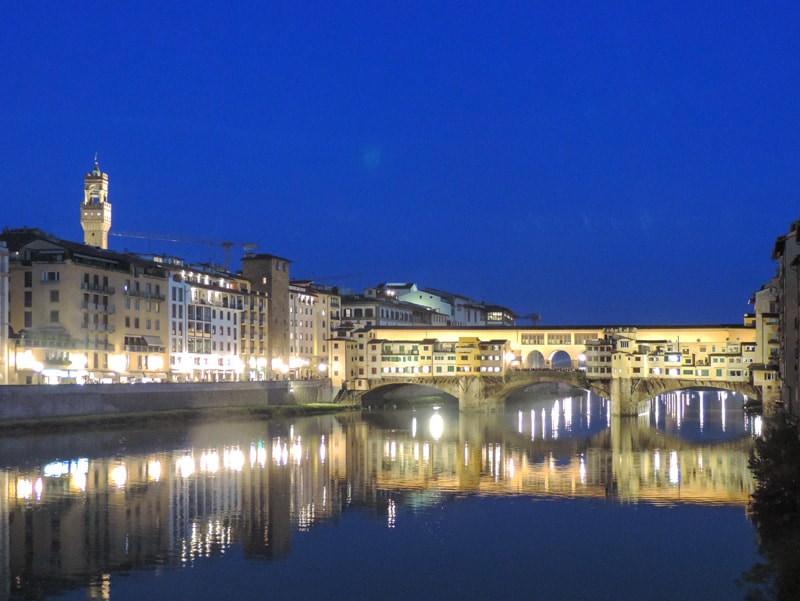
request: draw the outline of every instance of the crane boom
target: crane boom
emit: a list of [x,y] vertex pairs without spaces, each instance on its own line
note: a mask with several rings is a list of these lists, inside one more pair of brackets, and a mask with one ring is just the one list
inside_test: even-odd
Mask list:
[[138,239],[156,240],[165,242],[194,245],[218,246],[223,248],[225,260],[225,269],[230,272],[230,249],[233,247],[240,247],[246,251],[255,249],[258,245],[254,243],[242,243],[225,240],[222,241],[209,239],[186,237],[164,234],[155,234],[143,232],[109,232],[110,236]]

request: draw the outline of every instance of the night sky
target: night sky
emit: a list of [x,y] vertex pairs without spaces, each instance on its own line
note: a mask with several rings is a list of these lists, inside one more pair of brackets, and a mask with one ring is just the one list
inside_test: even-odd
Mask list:
[[[466,2],[453,2],[7,2],[0,11],[1,226],[36,226],[66,239],[82,240],[78,208],[95,152],[109,177],[114,230],[194,240],[257,242],[258,250],[292,259],[292,276],[360,290],[383,281],[411,281],[506,306],[520,314],[540,313],[544,324],[678,323],[739,323],[752,293],[775,274],[771,245],[800,214],[800,2]],[[190,260],[223,262],[222,246],[111,237],[111,248],[176,254]]]

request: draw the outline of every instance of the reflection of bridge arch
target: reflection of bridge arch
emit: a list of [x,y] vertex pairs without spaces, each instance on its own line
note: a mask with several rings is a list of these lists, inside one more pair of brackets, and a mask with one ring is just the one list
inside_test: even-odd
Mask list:
[[754,399],[760,398],[758,389],[748,382],[732,381],[734,382],[711,380],[707,381],[701,380],[692,380],[672,378],[649,378],[632,380],[629,401],[637,405],[663,394],[685,390],[709,389],[729,391],[739,393]]

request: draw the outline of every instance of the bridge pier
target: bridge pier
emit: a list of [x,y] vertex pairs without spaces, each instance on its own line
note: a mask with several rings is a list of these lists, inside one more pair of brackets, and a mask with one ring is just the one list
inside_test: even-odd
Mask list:
[[492,402],[486,398],[486,386],[485,379],[479,376],[460,376],[457,383],[459,406],[459,411],[484,411],[496,409],[496,402]]
[[638,405],[633,390],[633,382],[631,378],[612,378],[610,382],[611,402],[611,412],[613,416],[633,416],[638,415]]
[[457,380],[457,394],[453,394],[459,399],[459,411],[464,412],[492,412],[496,411],[504,406],[503,387],[503,378],[489,378],[478,376],[460,376]]

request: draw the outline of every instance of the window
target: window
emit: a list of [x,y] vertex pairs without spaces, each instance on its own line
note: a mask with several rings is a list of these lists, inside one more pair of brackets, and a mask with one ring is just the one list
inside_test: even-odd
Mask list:
[[25,291],[24,294],[24,306],[30,308],[28,307],[32,307],[32,291]]
[[24,272],[24,287],[29,288],[27,287],[32,287],[32,273],[31,271],[28,271]]
[[58,323],[59,321],[59,311],[57,310],[51,310],[50,313],[49,319],[50,323]]
[[570,345],[572,342],[572,335],[569,333],[562,333],[558,334],[554,333],[548,333],[547,338],[548,344],[563,345]]
[[24,327],[28,328],[32,327],[32,312],[30,311],[25,311],[24,314]]
[[59,272],[55,271],[43,271],[42,274],[42,282],[58,282],[60,279]]
[[58,303],[59,301],[59,290],[57,289],[52,289],[54,290],[50,290],[50,302],[53,303]]

